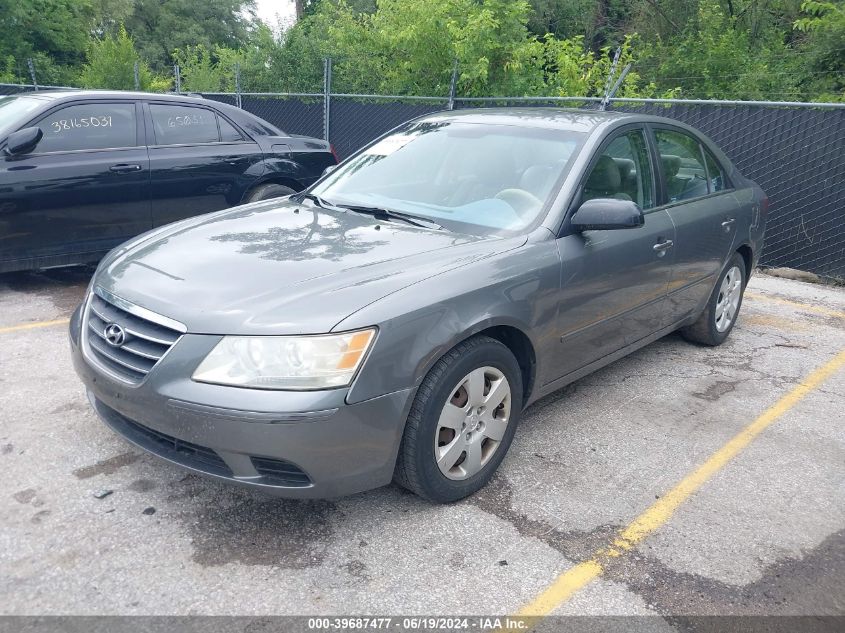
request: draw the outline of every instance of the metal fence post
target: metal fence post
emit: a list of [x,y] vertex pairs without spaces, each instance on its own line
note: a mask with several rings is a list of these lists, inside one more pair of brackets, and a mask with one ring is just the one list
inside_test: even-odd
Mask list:
[[134,71],[133,69],[134,77],[134,88],[136,91],[140,90],[140,84],[139,61],[136,60],[134,63]]
[[34,91],[38,91],[38,85],[36,77],[35,66],[32,58],[27,58],[27,64],[31,78],[32,83]]
[[598,109],[604,111],[608,103],[612,85],[618,63],[621,53],[621,47],[617,47],[614,56],[605,85],[604,94]]
[[174,64],[174,70],[175,90],[176,94],[181,93],[181,80],[180,69],[178,64]]
[[450,111],[454,109],[454,105],[456,93],[456,86],[458,74],[458,60],[459,59],[455,58],[452,71],[450,83],[449,96],[447,107]]
[[241,86],[240,79],[240,67],[239,62],[235,62],[234,68],[235,76],[236,103],[237,108],[242,108]]
[[328,57],[324,59],[324,84],[323,88],[324,104],[324,132],[323,137],[325,141],[330,141],[330,106],[331,90],[332,68],[332,59]]

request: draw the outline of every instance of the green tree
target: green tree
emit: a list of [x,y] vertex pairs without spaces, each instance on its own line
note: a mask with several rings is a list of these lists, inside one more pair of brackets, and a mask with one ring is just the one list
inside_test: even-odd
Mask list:
[[166,90],[170,84],[169,80],[154,77],[146,63],[140,61],[132,39],[127,33],[125,29],[121,27],[116,35],[109,35],[100,40],[91,40],[88,51],[88,60],[83,67],[79,77],[81,87],[131,90],[135,88],[134,73],[135,62],[139,62],[139,81],[141,90]]
[[689,98],[772,99],[794,98],[799,96],[797,58],[785,44],[782,32],[771,30],[754,36],[751,30],[742,26],[738,16],[728,14],[717,0],[700,0],[697,15],[675,36],[650,42],[644,48],[640,72],[645,77],[653,77],[657,83],[665,88],[679,87],[682,95]]
[[[321,3],[286,34],[274,54],[270,55],[271,65],[277,76],[286,78],[286,89],[319,90],[322,74],[322,58],[330,55],[334,61],[334,89],[345,92],[422,95],[444,95],[448,93],[454,60],[459,64],[459,94],[466,96],[509,96],[555,94],[596,94],[604,84],[609,66],[609,51],[605,49],[594,54],[585,48],[583,35],[561,40],[549,34],[538,39],[527,30],[532,7],[524,0],[380,0],[374,13],[358,11],[341,0]],[[634,72],[626,82],[625,90],[634,91],[639,78]],[[625,40],[625,62],[632,58],[631,40]]]
[[804,63],[802,86],[811,99],[822,101],[845,101],[845,32],[845,8],[841,3],[809,1],[804,1],[801,6],[802,15],[794,23],[795,29],[806,37],[803,43]]
[[26,62],[30,57],[35,63],[38,80],[40,84],[67,83],[76,71],[74,67],[84,62],[92,14],[91,4],[86,0],[0,0],[0,59],[7,60],[13,56],[13,73],[19,80],[30,81]]
[[165,72],[173,62],[172,55],[175,50],[184,50],[191,46],[204,46],[208,51],[220,46],[237,49],[247,40],[253,24],[254,0],[163,0],[135,0],[133,12],[125,21],[126,30],[132,36],[141,55],[155,72]]

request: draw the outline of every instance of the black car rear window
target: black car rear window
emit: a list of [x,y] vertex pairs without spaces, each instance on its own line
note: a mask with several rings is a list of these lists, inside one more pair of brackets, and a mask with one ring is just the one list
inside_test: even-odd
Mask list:
[[155,138],[158,145],[190,144],[216,142],[220,140],[217,124],[217,118],[215,113],[209,109],[184,105],[156,104],[150,104],[150,110],[153,122]]

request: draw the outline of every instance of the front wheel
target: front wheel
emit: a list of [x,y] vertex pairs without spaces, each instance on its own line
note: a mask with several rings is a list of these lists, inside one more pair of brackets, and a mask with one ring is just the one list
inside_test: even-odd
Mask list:
[[681,329],[682,336],[692,342],[710,346],[718,346],[724,342],[732,330],[738,317],[743,297],[746,277],[746,269],[744,259],[739,253],[735,253],[726,266],[716,284],[705,309],[694,324]]
[[438,361],[422,382],[410,411],[400,448],[395,474],[395,482],[429,500],[441,503],[456,501],[475,492],[487,483],[503,459],[512,441],[522,408],[523,390],[520,368],[511,351],[500,342],[487,336],[476,336],[459,344]]

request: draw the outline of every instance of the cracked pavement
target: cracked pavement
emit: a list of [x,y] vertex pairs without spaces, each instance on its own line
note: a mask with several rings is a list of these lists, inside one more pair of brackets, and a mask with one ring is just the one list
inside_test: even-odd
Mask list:
[[[131,447],[97,420],[71,367],[65,325],[4,332],[0,349],[0,495],[0,614],[443,614],[505,614],[517,611],[565,571],[583,560],[820,365],[845,347],[845,290],[757,275],[753,278],[737,326],[727,344],[715,349],[692,346],[673,334],[536,403],[525,413],[509,456],[489,487],[461,503],[435,507],[394,486],[342,499],[309,502],[276,500],[194,476]],[[644,614],[670,616],[734,614],[845,615],[845,372],[840,370],[785,414],[679,508],[666,525],[605,569],[605,573],[558,608],[556,614]],[[0,276],[0,328],[67,317],[84,292],[88,272],[69,270]]]

